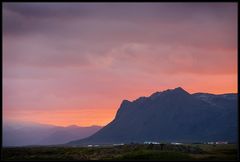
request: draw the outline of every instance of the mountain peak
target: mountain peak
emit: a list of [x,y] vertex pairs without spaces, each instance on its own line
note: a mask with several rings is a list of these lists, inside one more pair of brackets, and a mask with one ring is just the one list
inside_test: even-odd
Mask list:
[[186,91],[181,87],[177,87],[173,90],[181,90]]
[[182,92],[190,94],[181,87],[178,87],[172,90],[173,91],[178,92]]
[[155,98],[159,96],[159,95],[174,94],[182,94],[187,95],[185,94],[189,95],[190,94],[181,87],[176,87],[178,88],[163,90],[165,91],[157,92],[154,93],[149,97],[154,98]]
[[132,103],[128,100],[124,99],[121,104],[122,106],[127,104]]

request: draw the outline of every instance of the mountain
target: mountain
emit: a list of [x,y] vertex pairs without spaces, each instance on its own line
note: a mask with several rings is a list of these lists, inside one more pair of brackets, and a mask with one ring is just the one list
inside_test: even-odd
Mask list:
[[105,144],[139,142],[150,141],[171,142],[175,141],[182,142],[194,142],[217,141],[226,141],[237,142],[237,94],[230,94],[216,95],[204,93],[200,93],[190,94],[180,87],[173,89],[169,89],[165,91],[153,93],[150,97],[141,97],[131,102],[127,100],[123,100],[119,108],[113,121],[91,136],[81,140],[72,141],[66,144],[69,145]]
[[7,123],[3,125],[3,146],[17,146],[38,145],[47,145],[62,144],[67,142],[73,140],[84,138],[89,136],[93,134],[98,131],[101,127],[100,126],[82,127],[76,126],[72,126],[64,127],[51,125],[35,123],[24,123],[20,122],[22,123]]
[[37,143],[42,138],[44,138],[48,136],[58,128],[57,126],[43,124],[23,122],[18,122],[20,123],[7,123],[3,125],[3,146],[16,146],[33,145]]
[[68,142],[72,140],[76,140],[80,138],[84,138],[89,136],[97,132],[101,128],[100,126],[82,127],[77,126],[73,125],[71,126],[58,128],[57,130],[47,137],[41,140],[38,144],[46,145],[53,144],[62,144]]

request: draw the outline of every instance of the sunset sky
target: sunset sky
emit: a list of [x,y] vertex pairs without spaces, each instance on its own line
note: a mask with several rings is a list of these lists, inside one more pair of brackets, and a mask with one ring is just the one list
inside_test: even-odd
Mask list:
[[157,91],[175,88],[180,86],[190,93],[205,92],[217,94],[237,92],[237,3],[107,3],[3,3],[3,116],[4,122],[13,121],[26,121],[44,123],[64,126],[74,124],[82,126],[99,125],[105,125],[113,119],[123,99],[133,100],[141,96],[148,96]]

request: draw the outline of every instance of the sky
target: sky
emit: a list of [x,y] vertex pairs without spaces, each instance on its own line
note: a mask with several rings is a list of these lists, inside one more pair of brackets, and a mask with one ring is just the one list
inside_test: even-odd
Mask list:
[[82,126],[105,125],[114,119],[117,110],[124,99],[133,100],[141,96],[149,96],[154,92],[181,87],[190,93],[203,92],[218,94],[227,93],[237,93],[237,3],[3,3],[3,122],[14,121],[20,122],[27,121],[66,126],[74,124]]

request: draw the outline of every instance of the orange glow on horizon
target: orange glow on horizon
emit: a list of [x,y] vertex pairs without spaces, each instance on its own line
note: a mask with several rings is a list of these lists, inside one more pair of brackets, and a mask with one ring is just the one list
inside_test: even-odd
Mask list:
[[[24,121],[35,122],[44,124],[48,124],[60,126],[78,125],[79,126],[91,126],[93,125],[104,126],[111,122],[114,118],[122,100],[126,99],[130,101],[134,100],[142,96],[148,96],[157,91],[152,88],[145,88],[145,90],[141,89],[139,91],[132,93],[128,93],[128,97],[125,97],[115,103],[111,101],[111,108],[106,109],[100,108],[79,109],[77,108],[68,109],[66,108],[63,110],[47,112],[39,111],[30,111],[26,112],[16,111],[10,111],[4,112],[4,116],[8,116],[10,120],[13,119],[19,121]],[[200,92],[216,94],[231,93],[237,93],[237,81],[232,81],[232,84],[228,84],[224,87],[219,88],[219,84],[215,84],[215,88],[212,84],[205,84],[211,82],[206,79],[206,81],[202,87],[198,86],[196,89],[195,83],[189,84],[189,87],[181,86],[183,88],[191,94],[194,93]],[[175,87],[167,87],[162,89],[158,89],[158,91],[163,91],[167,89],[177,88]],[[227,80],[222,79],[217,83],[227,83]],[[201,91],[197,90],[201,88]]]
[[37,123],[54,125],[59,126],[67,126],[71,125],[86,126],[94,126],[92,125],[104,126],[110,122],[114,118],[115,114],[115,110],[113,109],[102,109],[100,110],[88,110],[70,111],[64,110],[66,111],[55,111],[50,113],[48,112],[40,112],[36,111],[26,112],[14,112],[16,111],[11,112],[7,112],[3,115],[6,116],[10,116],[9,121],[15,121],[22,122],[20,121],[27,122],[33,122]]

